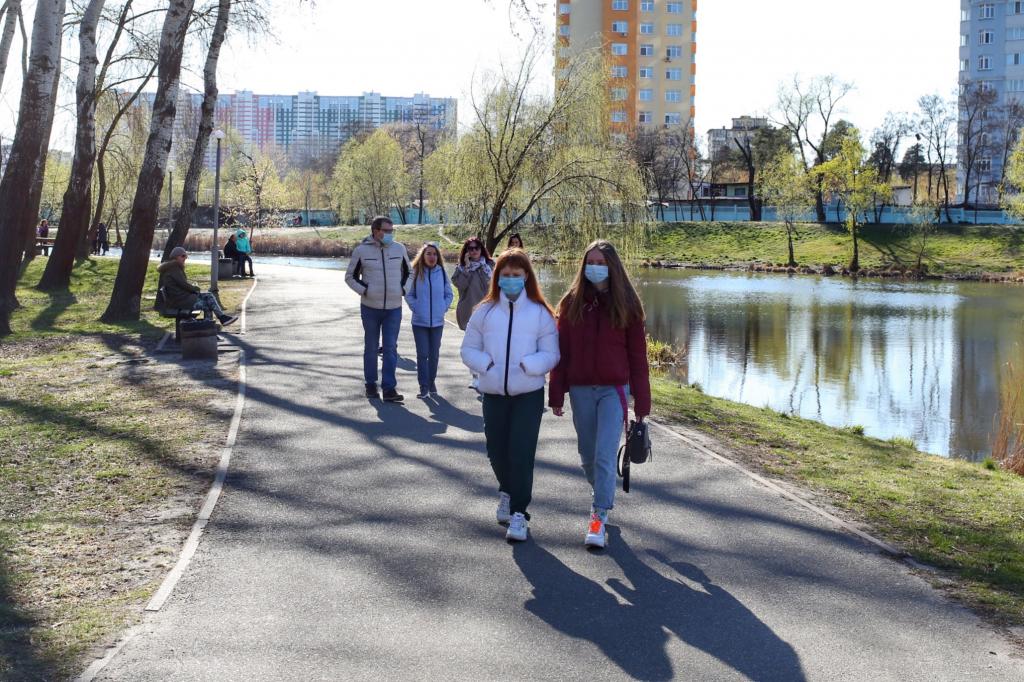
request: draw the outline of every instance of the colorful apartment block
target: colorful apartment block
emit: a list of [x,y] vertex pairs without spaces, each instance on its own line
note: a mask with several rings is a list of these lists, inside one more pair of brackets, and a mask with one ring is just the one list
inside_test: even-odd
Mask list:
[[614,131],[623,132],[646,128],[686,126],[692,128],[695,115],[697,30],[697,0],[561,0],[556,6],[556,70],[564,67],[566,61],[579,52],[599,47],[606,53],[609,64],[608,86],[611,104],[609,123]]

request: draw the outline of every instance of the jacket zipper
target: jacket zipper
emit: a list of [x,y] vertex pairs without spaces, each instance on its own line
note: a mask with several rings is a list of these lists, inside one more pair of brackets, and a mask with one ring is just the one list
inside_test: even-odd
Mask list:
[[382,272],[384,283],[384,297],[383,301],[382,310],[386,310],[387,294],[386,260],[385,253],[386,247],[382,246],[381,250]]
[[510,360],[510,356],[512,329],[514,309],[514,303],[509,300],[509,322],[507,338],[505,367],[504,378],[504,392],[506,396],[509,396],[508,383]]
[[432,327],[433,323],[433,309],[432,302],[433,304],[432,281],[432,271],[428,269],[427,276],[429,288],[429,313],[428,326]]

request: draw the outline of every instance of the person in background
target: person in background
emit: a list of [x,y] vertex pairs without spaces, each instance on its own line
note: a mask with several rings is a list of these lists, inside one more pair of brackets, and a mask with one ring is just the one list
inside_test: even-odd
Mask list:
[[412,284],[407,287],[406,301],[412,313],[412,327],[417,356],[417,371],[419,386],[418,398],[424,398],[429,394],[437,395],[436,380],[445,316],[453,301],[454,295],[436,242],[428,242],[422,247],[412,263]]
[[[458,291],[459,299],[456,310],[456,320],[460,329],[465,330],[475,307],[486,297],[491,285],[493,262],[483,242],[477,236],[465,240],[459,255],[459,264],[453,273],[451,281]],[[478,380],[475,373],[470,388],[477,388]]]
[[383,348],[383,359],[381,371],[381,385],[384,402],[402,402],[405,398],[397,392],[396,370],[398,357],[397,344],[402,315],[402,303],[410,270],[406,246],[394,241],[394,224],[386,216],[376,216],[371,223],[371,234],[353,249],[345,278],[346,284],[361,297],[361,318],[364,331],[364,347],[363,351],[365,388],[367,399],[380,399],[377,386],[378,370],[378,348]]
[[201,310],[208,316],[213,313],[224,326],[234,323],[238,318],[224,312],[216,298],[212,293],[201,291],[200,287],[189,282],[185,272],[185,265],[188,255],[184,247],[178,246],[171,250],[169,260],[158,265],[159,279],[159,287],[164,292],[164,304],[168,309],[191,310]]
[[651,402],[644,311],[639,297],[613,245],[605,240],[597,240],[587,247],[572,285],[559,304],[558,321],[560,360],[551,375],[549,405],[556,416],[562,417],[565,392],[569,393],[582,468],[592,489],[592,502],[584,543],[589,546],[604,547],[607,543],[606,523],[615,497],[617,453],[628,415],[628,396],[632,394],[636,420],[641,421],[650,414]]
[[235,264],[234,276],[242,276],[240,269],[242,267],[242,263],[240,259],[240,254],[237,245],[237,236],[235,233],[231,233],[223,249],[224,257],[233,260]]
[[[253,251],[250,241],[244,229],[239,229],[236,233],[236,247],[238,251],[238,274],[242,277],[254,277],[253,267],[253,263],[251,255]],[[249,274],[245,275],[245,263],[248,263],[248,268]]]
[[97,229],[97,245],[100,255],[105,256],[109,249],[109,234],[108,229],[104,222],[99,222]]
[[552,309],[543,296],[528,256],[523,250],[513,249],[499,255],[488,293],[470,318],[461,348],[462,361],[479,377],[479,389],[483,395],[483,417],[488,456],[498,484],[499,498],[496,516],[499,523],[507,523],[506,540],[525,541],[528,535],[529,514],[527,509],[532,497],[534,464],[541,420],[544,409],[544,388],[547,375],[559,362],[558,334]]
[[[48,220],[42,218],[37,228],[37,238],[44,239],[49,237],[49,227]],[[49,256],[49,245],[47,244],[42,245],[43,255]]]
[[517,248],[520,249],[524,249],[523,241],[519,233],[512,233],[509,237],[507,244],[507,249]]

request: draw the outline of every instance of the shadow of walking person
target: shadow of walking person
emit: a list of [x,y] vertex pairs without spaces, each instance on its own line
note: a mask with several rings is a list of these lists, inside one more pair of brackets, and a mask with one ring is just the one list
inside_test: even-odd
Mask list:
[[682,562],[672,562],[656,552],[647,553],[659,563],[679,575],[666,576],[640,559],[622,538],[618,528],[609,525],[609,555],[622,570],[626,580],[608,579],[607,588],[577,573],[535,543],[526,543],[513,549],[516,562],[533,587],[534,598],[525,603],[526,609],[565,635],[592,642],[612,662],[630,677],[643,680],[691,679],[701,671],[675,670],[674,665],[685,665],[685,660],[672,660],[667,649],[670,632],[690,646],[700,650],[752,680],[798,682],[806,680],[797,653],[732,595],[712,582],[698,567]]

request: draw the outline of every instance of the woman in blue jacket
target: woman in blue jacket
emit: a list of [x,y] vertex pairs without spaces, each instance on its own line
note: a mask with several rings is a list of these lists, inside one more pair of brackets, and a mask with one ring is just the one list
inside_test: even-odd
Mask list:
[[428,393],[437,395],[436,380],[440,349],[446,314],[452,303],[454,297],[451,285],[443,265],[437,242],[428,242],[422,247],[412,263],[412,282],[406,285],[406,301],[412,313],[412,327],[416,346],[419,389],[417,398],[425,398]]

